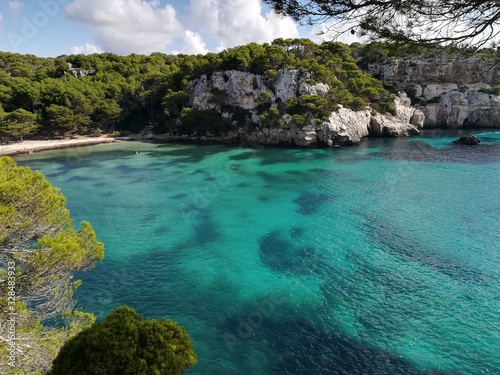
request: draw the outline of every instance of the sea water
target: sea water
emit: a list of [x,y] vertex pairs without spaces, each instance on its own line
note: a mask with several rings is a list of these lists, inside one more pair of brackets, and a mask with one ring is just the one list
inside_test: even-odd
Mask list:
[[128,305],[147,318],[167,317],[187,328],[199,360],[186,374],[342,374],[500,374],[500,133],[488,132],[478,135],[483,141],[479,147],[452,145],[453,137],[439,132],[413,138],[367,140],[357,146],[334,149],[307,149],[177,145],[128,142],[17,157],[19,163],[42,171],[52,184],[62,189],[75,222],[89,221],[106,247],[106,258],[91,271],[77,276],[84,281],[77,293],[78,307],[103,319],[115,306]]

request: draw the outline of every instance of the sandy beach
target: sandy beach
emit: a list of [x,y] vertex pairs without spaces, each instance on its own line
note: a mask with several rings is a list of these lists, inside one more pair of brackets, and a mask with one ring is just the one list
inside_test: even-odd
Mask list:
[[26,154],[43,151],[88,146],[99,144],[116,142],[115,138],[105,137],[92,138],[90,137],[79,137],[75,139],[59,140],[27,141],[17,143],[13,143],[4,145],[0,145],[0,156],[13,155]]

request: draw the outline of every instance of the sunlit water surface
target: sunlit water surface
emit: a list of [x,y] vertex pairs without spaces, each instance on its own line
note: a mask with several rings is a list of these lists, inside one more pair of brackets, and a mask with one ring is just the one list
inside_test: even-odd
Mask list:
[[148,318],[170,317],[185,327],[193,340],[199,363],[186,374],[375,374],[500,374],[500,133],[481,133],[483,143],[477,147],[450,145],[455,136],[438,133],[416,138],[367,140],[358,146],[335,149],[292,149],[121,143],[17,157],[19,163],[41,170],[52,184],[62,188],[75,221],[89,220],[106,247],[106,259],[90,272],[82,275],[83,284],[77,294],[78,306],[103,318],[116,306],[129,305]]

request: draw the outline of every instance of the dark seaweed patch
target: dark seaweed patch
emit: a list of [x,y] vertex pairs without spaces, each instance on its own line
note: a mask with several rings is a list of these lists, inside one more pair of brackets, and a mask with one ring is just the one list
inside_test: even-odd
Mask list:
[[415,142],[398,143],[397,147],[388,148],[383,151],[373,153],[372,155],[393,160],[401,160],[438,163],[438,162],[453,163],[480,164],[484,164],[500,162],[500,144],[483,144],[475,146],[451,145],[445,148],[435,148],[422,141],[413,141]]
[[291,319],[284,317],[270,319],[265,319],[261,329],[256,331],[258,335],[257,339],[264,339],[277,354],[274,356],[273,373],[278,374],[318,374],[358,375],[453,375],[456,373],[430,370],[416,370],[409,362],[397,355],[371,347],[350,339],[338,332],[334,332],[327,328],[318,326],[311,322],[303,319]]
[[477,270],[455,258],[446,254],[434,250],[430,247],[424,244],[408,232],[402,231],[392,226],[389,221],[381,217],[372,217],[366,214],[362,214],[365,218],[365,226],[367,234],[372,242],[374,244],[388,253],[405,261],[416,262],[426,267],[434,270],[456,279],[467,282],[487,282],[490,280],[479,270]]
[[236,155],[232,155],[228,158],[231,160],[247,160],[256,157],[256,151],[250,151],[246,152],[243,152],[239,154]]
[[261,260],[270,268],[277,271],[287,270],[287,264],[290,265],[290,258],[292,254],[293,243],[287,241],[280,237],[280,231],[274,231],[262,237],[259,241],[259,252]]
[[216,226],[209,216],[203,215],[199,215],[199,222],[194,229],[193,244],[200,246],[205,245],[209,243],[213,243],[217,241],[219,237],[219,234]]
[[314,193],[306,191],[307,192],[301,192],[298,198],[294,200],[294,203],[297,204],[297,212],[302,215],[312,215],[316,213],[323,204],[333,201],[334,197],[330,194],[324,193]]
[[188,195],[184,193],[179,193],[181,194],[177,194],[169,197],[172,199],[177,200],[186,198]]
[[163,156],[169,156],[177,158],[177,162],[186,163],[198,163],[211,156],[226,152],[234,149],[234,147],[218,145],[197,145],[195,147],[172,149],[171,145],[167,144],[167,145],[158,144],[158,147],[153,151],[148,153],[156,157]]
[[168,226],[164,225],[165,226],[161,226],[154,229],[153,232],[156,235],[164,235],[170,232],[171,230],[172,229]]
[[259,242],[259,254],[262,261],[266,266],[275,271],[282,272],[288,272],[301,275],[319,274],[324,272],[328,267],[328,263],[322,253],[318,252],[315,248],[307,246],[299,247],[282,237],[282,233],[278,231],[274,231],[262,237]]
[[155,212],[150,212],[145,215],[144,216],[143,220],[147,222],[153,221],[157,219],[157,213]]
[[139,173],[143,172],[143,168],[133,167],[132,167],[128,165],[119,165],[114,168],[116,171],[124,174]]
[[291,177],[293,176],[283,174],[271,173],[263,171],[258,171],[260,172],[256,172],[256,175],[261,178],[267,183],[273,184],[280,183],[284,184],[285,183],[292,183],[297,180],[303,180],[295,176]]
[[324,151],[320,149],[308,149],[310,150],[298,149],[274,148],[272,149],[267,149],[267,152],[263,155],[260,163],[262,166],[266,166],[278,164],[286,164],[300,162],[298,161],[305,162],[310,161],[315,162],[321,159],[329,158],[330,157],[329,153]]
[[237,184],[236,187],[243,188],[251,187],[252,185],[248,183],[244,182]]
[[113,192],[103,192],[105,193],[100,193],[100,196],[104,198],[110,198],[114,196],[116,194]]
[[289,230],[290,237],[293,239],[298,239],[304,235],[305,231],[305,229],[301,227],[294,227]]
[[285,173],[297,176],[302,176],[307,174],[306,172],[302,171],[293,170],[289,170],[285,172]]

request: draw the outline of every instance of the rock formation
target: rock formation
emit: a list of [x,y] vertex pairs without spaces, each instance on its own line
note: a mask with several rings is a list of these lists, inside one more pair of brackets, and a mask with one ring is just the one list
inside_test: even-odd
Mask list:
[[478,58],[456,59],[433,59],[390,60],[380,63],[369,64],[367,70],[376,77],[386,82],[391,82],[409,94],[425,115],[424,128],[437,128],[492,127],[500,128],[500,96],[493,94],[492,87],[500,85],[500,68]]
[[452,143],[456,144],[469,145],[477,145],[482,141],[472,134],[467,134],[463,136],[462,136],[457,140],[453,141]]
[[[269,99],[273,106],[290,98],[297,99],[301,94],[326,96],[329,89],[328,85],[320,83],[314,84],[309,83],[310,75],[301,73],[297,70],[280,70],[275,80],[269,81],[262,76],[246,72],[232,70],[214,73],[209,77],[205,75],[190,82],[189,97],[189,104],[195,109],[203,110],[210,109],[219,110],[220,104],[213,100],[214,89],[224,93],[224,105],[241,109],[248,110],[251,115],[252,121],[258,125],[255,130],[249,131],[235,122],[233,136],[252,143],[309,147],[318,145],[333,146],[346,145],[359,143],[362,139],[368,136],[401,136],[418,134],[424,120],[424,114],[411,106],[411,102],[405,94],[395,99],[396,115],[374,114],[368,109],[360,111],[355,111],[340,106],[338,110],[331,113],[327,121],[318,124],[314,119],[310,119],[301,126],[294,125],[289,114],[283,115],[283,122],[288,126],[284,127],[265,127],[259,124],[259,119],[256,108],[259,104],[259,97],[265,92],[269,93]],[[226,117],[231,118],[231,113],[222,113]]]

